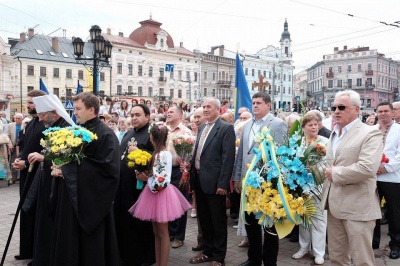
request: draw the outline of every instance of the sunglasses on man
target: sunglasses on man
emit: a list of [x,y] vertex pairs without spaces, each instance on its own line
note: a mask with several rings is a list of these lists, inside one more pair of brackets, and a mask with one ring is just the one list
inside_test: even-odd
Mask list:
[[[338,110],[343,111],[347,108],[352,106],[339,105],[337,106],[332,106],[331,109],[333,112],[337,110],[335,109],[340,109]],[[351,105],[354,106],[356,105]]]

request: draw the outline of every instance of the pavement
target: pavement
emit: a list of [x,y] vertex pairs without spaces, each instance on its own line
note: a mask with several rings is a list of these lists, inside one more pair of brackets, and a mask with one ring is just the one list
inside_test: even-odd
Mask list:
[[[0,180],[0,253],[2,256],[19,200],[18,184],[8,186],[6,181]],[[197,226],[196,219],[189,216],[187,227],[186,238],[182,247],[175,249],[171,248],[170,252],[169,265],[179,266],[184,265],[191,265],[188,260],[198,254],[198,252],[194,252],[190,249],[197,244]],[[236,235],[236,231],[233,227],[236,223],[232,220],[228,218],[228,248],[225,262],[227,266],[233,266],[239,264],[247,259],[247,248],[238,247],[242,237]],[[301,259],[297,260],[292,259],[291,256],[298,251],[299,247],[298,243],[293,243],[286,239],[281,239],[278,260],[278,266],[301,265],[314,265],[313,257],[307,256]],[[387,225],[382,225],[382,236],[380,249],[375,250],[376,265],[400,266],[400,259],[396,260],[389,259],[389,250],[388,246],[389,238],[387,235]],[[19,246],[19,223],[17,223],[4,266],[21,265],[25,265],[30,261],[16,261],[13,256],[18,254]],[[331,265],[327,254],[325,260],[325,265]],[[209,265],[205,263],[201,265]]]

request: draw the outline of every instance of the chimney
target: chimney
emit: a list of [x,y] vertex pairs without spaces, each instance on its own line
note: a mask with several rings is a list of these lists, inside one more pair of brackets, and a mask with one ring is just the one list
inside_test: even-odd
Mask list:
[[347,50],[347,45],[345,45],[344,48],[344,50]]
[[121,37],[125,37],[124,36],[123,32],[119,32],[119,36]]
[[25,42],[26,38],[26,34],[23,32],[21,33],[20,34],[20,43],[21,43]]
[[52,47],[55,53],[58,53],[59,42],[58,37],[53,37],[52,40]]
[[34,34],[34,28],[29,28],[28,31],[28,37],[31,38]]
[[219,48],[219,56],[223,57],[224,55],[224,45],[221,45]]
[[339,48],[338,50],[338,47],[334,47],[334,51],[335,53],[338,52]]
[[109,28],[107,28],[107,34],[111,35],[111,29]]
[[183,48],[183,42],[180,42],[180,47]]

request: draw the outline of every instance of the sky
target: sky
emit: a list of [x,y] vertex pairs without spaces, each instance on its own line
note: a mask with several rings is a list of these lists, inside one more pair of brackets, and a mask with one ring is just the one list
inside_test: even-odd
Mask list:
[[332,54],[335,46],[342,50],[346,44],[349,48],[367,46],[395,60],[400,60],[400,0],[337,0],[333,1],[319,0],[250,0],[246,1],[230,0],[172,0],[168,1],[154,0],[62,0],[0,0],[0,37],[6,42],[9,37],[18,38],[21,32],[27,32],[29,27],[34,27],[36,33],[54,36],[63,36],[63,29],[66,29],[66,37],[78,36],[84,40],[89,37],[89,30],[92,25],[99,25],[105,33],[109,27],[114,35],[123,32],[125,37],[141,25],[138,23],[151,17],[162,24],[161,28],[167,31],[172,37],[176,46],[181,42],[189,50],[199,49],[203,52],[209,52],[212,46],[224,45],[226,50],[250,53],[255,53],[269,45],[278,46],[285,19],[287,19],[292,41],[293,63],[295,67],[295,73],[305,69],[322,60],[324,54]]

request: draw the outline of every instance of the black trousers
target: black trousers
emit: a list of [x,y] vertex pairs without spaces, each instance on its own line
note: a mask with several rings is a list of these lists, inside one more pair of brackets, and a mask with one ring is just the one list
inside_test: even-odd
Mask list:
[[[174,236],[176,240],[184,241],[185,239],[186,228],[187,222],[187,212],[185,212],[181,217],[175,220],[168,223],[169,233],[170,236]],[[178,188],[179,190],[186,199],[188,199],[188,189],[183,190],[179,188],[179,183],[181,179],[182,175],[181,171],[179,166],[175,167],[172,167],[171,178],[171,184]]]
[[214,194],[205,194],[201,188],[201,184],[196,177],[195,191],[197,208],[197,216],[202,230],[205,247],[202,253],[211,258],[213,260],[222,263],[224,262],[227,250],[227,226],[226,203],[226,196]]
[[[391,250],[395,249],[400,250],[400,183],[382,182],[378,180],[377,184],[380,201],[384,196],[386,202],[387,212],[388,228],[390,239],[389,245]],[[381,232],[380,227],[380,220],[377,220],[375,229],[374,230],[373,243],[379,245],[380,241]]]
[[[270,228],[266,229],[259,225],[257,220],[253,214],[248,215],[246,212],[245,217],[247,223],[248,223],[245,227],[249,241],[248,259],[252,265],[257,266],[261,266],[262,262],[264,263],[264,266],[277,266],[277,259],[279,248],[279,239],[276,233],[275,227]],[[262,242],[262,230],[264,230],[264,245]]]

